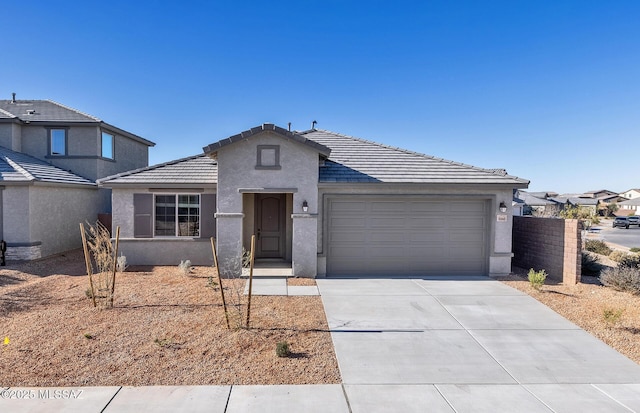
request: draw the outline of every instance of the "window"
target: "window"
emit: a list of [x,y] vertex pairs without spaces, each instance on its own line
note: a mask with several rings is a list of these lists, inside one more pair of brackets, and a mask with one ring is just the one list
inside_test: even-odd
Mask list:
[[102,132],[101,139],[101,155],[103,158],[114,159],[114,135],[104,132]]
[[172,195],[155,195],[155,223],[154,236],[175,236],[196,237],[200,236],[200,195]]
[[281,169],[280,164],[280,147],[277,145],[258,145],[257,150],[257,162],[256,169]]
[[50,154],[59,156],[62,155],[66,155],[67,137],[67,133],[66,129],[49,129],[50,139]]

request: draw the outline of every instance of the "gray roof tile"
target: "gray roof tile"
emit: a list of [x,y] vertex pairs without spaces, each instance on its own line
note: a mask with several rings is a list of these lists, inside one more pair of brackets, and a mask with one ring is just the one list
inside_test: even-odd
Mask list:
[[4,147],[0,146],[0,183],[20,183],[39,182],[90,185],[96,185],[92,181],[38,159],[22,153],[16,152]]
[[103,178],[98,181],[101,184],[107,184],[106,186],[113,184],[164,184],[168,183],[181,184],[196,184],[209,185],[217,183],[217,162],[203,154],[193,156],[134,170]]
[[0,110],[24,121],[51,121],[74,122],[101,122],[100,119],[53,101],[49,100],[16,100],[15,103],[11,100],[0,100]]
[[376,182],[399,183],[447,183],[458,184],[462,183],[481,184],[514,184],[522,186],[529,184],[527,180],[508,175],[504,169],[485,169],[463,164],[389,146],[324,130],[309,130],[300,134],[331,149],[331,154],[324,167],[320,167],[320,182]]
[[[507,174],[504,169],[484,169],[380,144],[323,130],[315,130],[293,133],[268,123],[205,147],[205,152],[212,153],[222,146],[247,137],[265,130],[271,130],[287,134],[288,139],[293,137],[320,149],[320,153],[330,153],[329,157],[320,168],[319,177],[320,182],[351,183],[372,183],[376,182],[395,183],[490,184],[507,184],[526,188],[528,181]],[[99,182],[108,186],[112,184],[157,184],[166,183],[189,184],[215,184],[217,180],[217,163],[203,154],[101,179]]]

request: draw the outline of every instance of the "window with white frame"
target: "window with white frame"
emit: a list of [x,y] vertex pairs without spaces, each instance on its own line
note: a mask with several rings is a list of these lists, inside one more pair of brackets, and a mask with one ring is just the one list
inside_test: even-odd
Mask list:
[[155,194],[155,212],[154,235],[160,237],[198,237],[200,234],[200,195],[194,194]]
[[103,158],[114,159],[114,135],[108,133],[103,131],[101,135],[101,155]]

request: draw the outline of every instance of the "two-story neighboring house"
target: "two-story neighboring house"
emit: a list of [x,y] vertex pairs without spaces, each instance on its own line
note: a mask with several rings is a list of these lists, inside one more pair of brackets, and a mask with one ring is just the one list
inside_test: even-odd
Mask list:
[[36,259],[81,246],[78,224],[85,221],[95,222],[99,213],[111,212],[110,190],[97,187],[97,179],[148,165],[148,150],[154,143],[109,124],[98,118],[49,100],[15,100],[15,94],[11,100],[0,100],[0,238],[7,242],[7,259]]

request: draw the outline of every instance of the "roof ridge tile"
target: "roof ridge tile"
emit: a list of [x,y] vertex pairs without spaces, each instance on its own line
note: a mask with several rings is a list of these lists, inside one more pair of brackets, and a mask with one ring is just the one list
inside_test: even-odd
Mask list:
[[87,113],[85,113],[76,109],[65,105],[55,101],[48,99],[44,100],[42,100],[53,104],[54,104],[66,109],[77,113],[81,115],[86,116],[96,121],[97,122],[103,122],[102,120],[94,116]]

